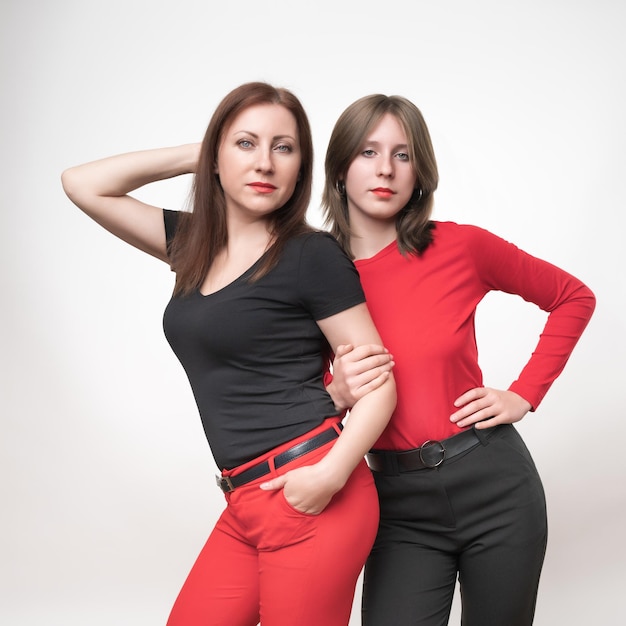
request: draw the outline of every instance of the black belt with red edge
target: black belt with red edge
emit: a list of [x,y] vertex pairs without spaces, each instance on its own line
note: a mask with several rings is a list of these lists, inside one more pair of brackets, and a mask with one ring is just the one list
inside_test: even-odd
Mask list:
[[367,462],[371,470],[388,475],[395,475],[404,472],[426,469],[432,469],[440,466],[443,462],[469,450],[480,443],[486,442],[500,426],[496,426],[492,428],[477,430],[473,427],[449,438],[441,441],[435,440],[426,441],[421,447],[406,451],[371,450],[366,456]]
[[[314,450],[339,437],[339,432],[343,427],[342,423],[338,422],[335,426],[323,431],[307,440],[301,442],[274,457],[274,468],[277,469],[298,458]],[[271,469],[268,461],[263,461],[253,466],[234,476],[216,476],[217,485],[221,488],[224,493],[232,492],[236,488],[262,477],[270,473]]]

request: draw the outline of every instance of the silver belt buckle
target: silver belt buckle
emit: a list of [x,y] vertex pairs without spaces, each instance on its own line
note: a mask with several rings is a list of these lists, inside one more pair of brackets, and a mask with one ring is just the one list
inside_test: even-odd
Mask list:
[[[421,461],[425,467],[430,468],[435,468],[442,464],[445,458],[446,451],[444,446],[442,442],[437,440],[428,440],[422,444],[419,449],[419,456]],[[440,450],[441,458],[434,464],[426,462],[423,456],[423,449],[434,447],[432,446],[439,446]]]
[[235,487],[232,483],[231,479],[227,475],[226,477],[219,475],[215,475],[216,483],[224,493],[228,493],[234,491]]

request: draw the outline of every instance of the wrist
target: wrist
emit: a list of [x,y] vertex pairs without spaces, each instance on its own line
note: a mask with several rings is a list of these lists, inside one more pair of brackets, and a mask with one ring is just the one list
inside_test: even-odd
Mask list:
[[327,455],[316,464],[317,479],[329,489],[333,494],[341,490],[349,478],[351,472],[333,462],[332,457],[329,460],[329,455]]
[[201,143],[192,143],[190,144],[185,144],[179,147],[184,151],[183,156],[183,166],[186,173],[190,173],[192,174],[197,172],[197,168],[200,155]]

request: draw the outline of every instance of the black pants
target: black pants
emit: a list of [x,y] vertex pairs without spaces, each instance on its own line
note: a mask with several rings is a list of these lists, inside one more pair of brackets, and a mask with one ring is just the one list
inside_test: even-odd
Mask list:
[[532,624],[540,574],[544,558],[547,536],[547,523],[544,492],[536,467],[523,441],[512,425],[498,427],[490,438],[467,452],[444,462],[441,466],[389,476],[374,472],[381,508],[381,518],[376,542],[366,565],[363,592],[363,626],[446,626],[448,622],[457,576],[460,584],[463,626],[527,626]]

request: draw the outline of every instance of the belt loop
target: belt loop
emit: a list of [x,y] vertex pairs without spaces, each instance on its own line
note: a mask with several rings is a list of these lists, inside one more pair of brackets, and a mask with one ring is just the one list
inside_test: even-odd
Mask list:
[[474,424],[472,427],[473,432],[481,444],[484,446],[488,445],[489,441],[488,442],[491,429],[477,429]]
[[270,456],[267,460],[271,475],[272,473],[273,475],[276,471],[275,464],[276,455],[272,455],[274,456]]

